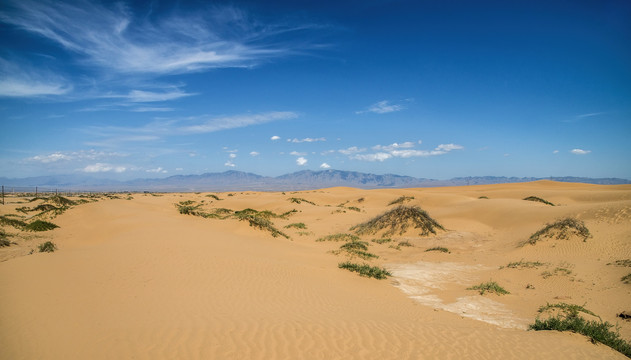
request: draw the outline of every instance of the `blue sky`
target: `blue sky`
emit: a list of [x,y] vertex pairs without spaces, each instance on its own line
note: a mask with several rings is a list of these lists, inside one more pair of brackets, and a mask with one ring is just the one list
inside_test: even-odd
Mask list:
[[631,1],[391,1],[381,0],[334,2],[310,1],[145,1],[123,2],[23,0],[4,0],[0,6],[0,176],[12,177],[69,174],[125,179],[236,170],[272,176],[303,170],[335,169],[442,179],[460,176],[545,176],[631,177]]

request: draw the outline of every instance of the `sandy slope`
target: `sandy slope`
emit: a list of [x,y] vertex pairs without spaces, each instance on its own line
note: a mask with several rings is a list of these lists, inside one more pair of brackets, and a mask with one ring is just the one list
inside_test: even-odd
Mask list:
[[[622,336],[631,341],[631,323],[617,320],[616,313],[631,309],[631,286],[620,281],[631,269],[606,264],[631,257],[631,187],[566,184],[545,181],[532,183],[451,188],[375,190],[340,188],[294,193],[222,193],[220,202],[201,194],[134,195],[134,200],[114,199],[79,205],[52,220],[61,227],[49,232],[12,238],[19,244],[0,250],[0,334],[0,359],[93,359],[254,358],[394,359],[411,358],[525,358],[540,359],[625,358],[605,346],[592,344],[584,337],[569,333],[525,331],[541,304],[563,302],[583,305],[611,323],[619,323]],[[412,231],[393,239],[410,241],[415,247],[392,248],[387,244],[371,243],[370,250],[381,257],[369,263],[386,267],[395,275],[387,280],[366,279],[336,267],[346,257],[329,253],[342,243],[314,241],[325,235],[342,232],[393,207],[386,204],[402,195],[415,197],[407,205],[419,205],[448,229],[434,236],[420,237]],[[274,225],[292,237],[288,241],[233,219],[217,220],[179,214],[174,204],[185,200],[204,201],[204,210],[216,208],[269,210],[279,213],[297,209],[288,219],[273,219]],[[533,245],[519,246],[546,223],[571,215],[584,221],[594,236],[586,241],[546,240]],[[480,295],[465,288],[493,278],[512,293],[504,296]],[[50,239],[59,246],[59,251],[22,256],[37,244]],[[522,260],[546,263],[535,269],[499,269],[509,263]],[[533,194],[559,205],[553,207],[520,199]],[[446,246],[452,253],[424,252],[431,246]],[[558,268],[572,271],[544,278],[541,274]],[[284,229],[285,224],[304,222],[308,229]],[[15,202],[0,208],[0,214],[15,213]],[[289,202],[289,197],[304,198],[316,204]]]

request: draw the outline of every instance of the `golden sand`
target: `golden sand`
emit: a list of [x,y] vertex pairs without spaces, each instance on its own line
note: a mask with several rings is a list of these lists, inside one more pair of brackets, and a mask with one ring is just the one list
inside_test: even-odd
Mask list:
[[[615,317],[622,311],[631,311],[631,285],[620,280],[631,268],[607,264],[631,257],[631,186],[603,186],[542,181],[532,183],[442,188],[367,190],[337,188],[291,193],[237,192],[216,194],[221,200],[198,194],[134,194],[132,199],[104,199],[76,206],[51,220],[60,228],[42,233],[24,233],[3,225],[16,244],[0,249],[0,359],[487,359],[504,358],[535,359],[621,359],[626,357],[579,334],[527,330],[543,304],[560,302],[582,305],[618,327],[623,338],[631,341],[631,323]],[[387,268],[394,275],[385,280],[370,279],[338,268],[338,264],[349,259],[343,254],[332,254],[343,243],[315,241],[328,234],[350,233],[349,228],[394,208],[387,204],[401,196],[415,197],[404,205],[418,205],[446,228],[435,235],[421,236],[413,228],[382,245],[369,241],[377,236],[361,236],[378,259],[353,261]],[[273,225],[291,238],[276,237],[236,219],[216,219],[180,214],[175,204],[190,199],[209,212],[216,208],[269,210],[278,214],[297,209],[285,219],[271,219]],[[593,236],[588,239],[544,239],[533,245],[523,243],[546,224],[568,216],[584,221]],[[509,295],[481,294],[466,288],[492,279],[509,291]],[[0,214],[16,213],[16,207],[37,205],[8,197],[8,204],[0,207]],[[55,253],[37,253],[37,244],[51,239],[59,247]],[[510,262],[542,262],[534,268],[506,268]],[[521,200],[528,196],[538,196],[558,206]],[[306,229],[284,228],[291,223],[305,223]],[[450,252],[424,251],[435,246],[448,248]],[[290,202],[292,197],[305,199],[315,204]],[[403,240],[414,246],[395,246]]]

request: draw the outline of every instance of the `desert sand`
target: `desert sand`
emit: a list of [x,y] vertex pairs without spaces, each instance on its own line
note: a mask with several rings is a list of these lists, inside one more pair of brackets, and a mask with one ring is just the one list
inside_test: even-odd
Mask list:
[[[631,257],[631,187],[542,182],[445,188],[367,190],[336,188],[288,193],[266,192],[136,194],[90,200],[48,219],[60,228],[42,232],[25,232],[6,225],[1,226],[14,244],[0,249],[0,359],[560,359],[622,359],[627,357],[584,336],[567,332],[527,330],[543,305],[563,302],[583,306],[618,327],[621,337],[631,341],[631,323],[616,316],[631,309],[631,285],[620,281],[631,269],[614,263]],[[344,242],[315,241],[327,235],[353,232],[348,229],[398,206],[387,204],[404,195],[404,206],[418,205],[446,229],[423,236],[414,228],[390,236],[391,242],[371,242],[381,235],[361,235],[376,258],[365,260],[336,252]],[[211,213],[219,208],[269,210],[279,215],[296,209],[284,218],[270,218],[275,227],[290,237],[277,236],[232,217],[224,219],[181,214],[176,204],[187,201],[201,212]],[[531,235],[548,224],[568,216],[583,221],[592,236],[584,241],[572,235],[567,239],[544,238],[533,244],[526,243]],[[348,260],[386,268],[393,275],[381,281],[338,268],[338,264]],[[9,197],[0,214],[17,214],[27,221],[34,213],[21,214],[15,209],[44,202]],[[466,288],[492,280],[509,291],[510,295],[482,294]],[[59,248],[53,253],[38,253],[37,244],[52,240]],[[535,195],[557,206],[522,199]],[[533,267],[506,266],[517,263],[540,263]],[[440,245],[450,252],[424,251]],[[303,222],[304,228],[285,226]],[[291,198],[308,200],[296,204]]]

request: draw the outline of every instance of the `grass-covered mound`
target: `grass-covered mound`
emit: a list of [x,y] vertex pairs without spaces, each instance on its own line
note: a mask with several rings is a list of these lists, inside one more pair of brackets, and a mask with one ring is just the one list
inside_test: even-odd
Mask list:
[[450,253],[449,249],[444,247],[436,246],[438,247],[434,247],[426,249],[425,252],[437,251],[440,252],[446,253]]
[[36,220],[24,226],[24,230],[29,231],[45,231],[52,230],[59,227],[59,226],[50,222],[40,220]]
[[373,258],[378,258],[378,256],[367,251],[368,249],[368,243],[363,241],[356,240],[352,240],[340,246],[340,249],[334,253],[338,254],[343,252],[344,253],[352,258],[357,257],[367,260]]
[[7,247],[11,245],[12,243],[8,238],[9,235],[2,229],[0,229],[0,247]]
[[385,279],[392,274],[384,268],[380,268],[376,266],[371,266],[367,264],[360,264],[348,262],[343,263],[338,264],[338,268],[346,269],[352,272],[357,272],[361,276],[369,277],[377,279]]
[[415,198],[412,196],[402,196],[392,201],[387,205],[389,206],[398,204],[402,204],[409,201],[413,200]]
[[544,238],[569,240],[574,237],[580,238],[585,242],[591,235],[589,230],[585,225],[583,221],[573,218],[566,218],[547,225],[546,226],[530,236],[528,243],[534,245],[538,241]]
[[[564,303],[543,305],[539,310],[540,315],[536,318],[534,324],[529,325],[529,330],[545,330],[568,331],[584,335],[590,338],[592,342],[599,342],[631,358],[631,344],[620,337],[619,332],[610,330],[615,326],[607,322],[603,322],[597,315],[582,306]],[[586,315],[595,319],[584,319],[585,314]]]
[[73,201],[69,199],[59,195],[54,195],[46,199],[46,202],[49,202],[55,204],[59,206],[72,206],[77,204]]
[[53,252],[58,249],[57,248],[57,247],[53,242],[49,241],[47,241],[43,243],[39,245],[38,244],[38,248],[39,252]]
[[325,236],[317,239],[316,242],[332,241],[336,242],[343,241],[358,241],[359,237],[355,235],[344,233],[339,233],[335,234],[327,235]]
[[7,215],[0,216],[0,225],[11,226],[18,229],[22,229],[28,224],[22,220],[10,218],[8,213]]
[[529,196],[525,198],[522,200],[538,202],[551,206],[555,206],[554,204],[548,201],[538,197],[534,196]]
[[438,230],[446,230],[437,221],[430,217],[428,213],[423,210],[418,206],[407,206],[401,205],[364,223],[354,226],[350,229],[359,235],[370,234],[375,234],[383,230],[382,238],[398,233],[399,235],[403,234],[410,228],[421,230],[420,236],[425,236],[430,234],[436,234]]
[[497,294],[498,295],[510,294],[510,292],[505,289],[498,284],[499,283],[492,281],[488,281],[490,282],[483,283],[467,288],[467,290],[475,290],[479,291],[480,295],[484,295],[486,292],[493,293]]

